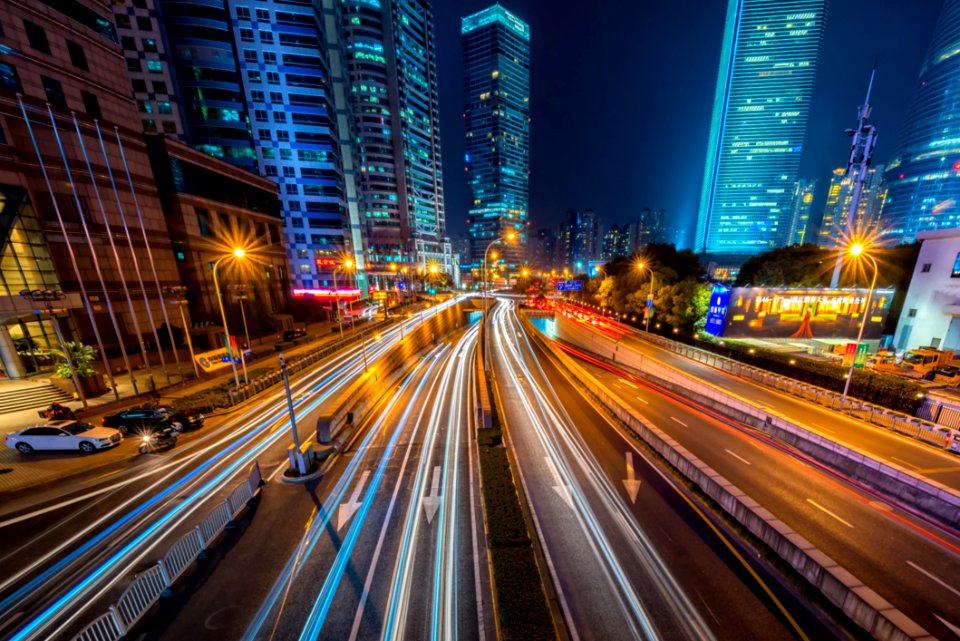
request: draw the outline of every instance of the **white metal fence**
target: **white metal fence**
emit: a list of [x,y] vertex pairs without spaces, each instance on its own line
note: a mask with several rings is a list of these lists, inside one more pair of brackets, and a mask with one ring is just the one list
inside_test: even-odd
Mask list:
[[155,565],[136,575],[117,600],[108,610],[86,626],[74,637],[72,641],[118,641],[142,620],[165,592],[173,586],[211,543],[240,512],[257,492],[262,479],[258,463],[254,463],[247,478],[232,491],[228,499],[218,504],[206,515],[201,524],[178,539]]

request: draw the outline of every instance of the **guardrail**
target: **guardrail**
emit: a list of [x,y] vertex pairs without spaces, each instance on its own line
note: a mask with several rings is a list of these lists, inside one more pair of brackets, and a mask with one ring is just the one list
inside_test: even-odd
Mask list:
[[241,512],[258,492],[262,479],[258,463],[254,462],[248,477],[232,491],[229,497],[215,506],[196,528],[186,533],[171,546],[160,560],[144,571],[136,575],[117,600],[109,609],[86,626],[74,637],[72,641],[119,641],[145,617],[159,600],[186,572],[205,550],[209,549],[224,530]]
[[932,422],[921,417],[915,417],[864,401],[848,397],[844,399],[841,394],[783,376],[686,344],[653,334],[637,333],[637,337],[688,358],[813,402],[830,409],[836,410],[949,451],[960,453],[960,431]]

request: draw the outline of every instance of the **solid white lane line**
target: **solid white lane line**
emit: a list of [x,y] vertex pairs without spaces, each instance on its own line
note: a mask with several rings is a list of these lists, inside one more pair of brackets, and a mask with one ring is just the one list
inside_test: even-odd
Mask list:
[[622,378],[618,378],[619,381],[635,389],[639,389],[640,388],[636,385]]
[[903,460],[896,457],[890,456],[890,460],[894,461],[900,464],[916,470],[920,469],[920,467]]
[[636,399],[639,400],[645,404],[649,404],[649,402],[640,396],[636,396]]
[[688,427],[688,425],[682,421],[681,421],[675,417],[671,416],[670,418],[677,423],[684,427]]
[[751,462],[740,456],[728,449],[725,449],[726,452],[735,458],[739,460],[747,465],[752,465]]
[[911,561],[907,561],[908,566],[909,565],[926,576],[952,592],[960,598],[960,591],[948,584],[938,577],[921,567]]
[[806,501],[818,509],[850,528],[854,528],[854,526],[850,523],[831,511],[809,498],[807,498]]

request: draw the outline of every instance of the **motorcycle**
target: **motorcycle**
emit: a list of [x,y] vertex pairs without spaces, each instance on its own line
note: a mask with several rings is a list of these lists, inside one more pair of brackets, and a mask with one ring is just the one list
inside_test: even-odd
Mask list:
[[151,432],[143,435],[139,447],[139,453],[142,454],[171,448],[175,446],[178,438],[177,432],[171,427],[166,427],[157,431]]
[[43,410],[38,411],[40,418],[48,420],[76,420],[77,416],[73,410],[56,402],[54,402]]

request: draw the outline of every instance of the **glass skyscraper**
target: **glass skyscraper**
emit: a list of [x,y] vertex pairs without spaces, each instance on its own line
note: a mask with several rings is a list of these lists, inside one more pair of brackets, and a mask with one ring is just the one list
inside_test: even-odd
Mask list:
[[713,254],[752,255],[786,244],[790,231],[791,207],[819,59],[827,9],[827,0],[730,0],[728,6],[694,248],[697,252]]
[[446,237],[441,158],[435,49],[432,6],[428,0],[382,0],[343,3],[344,33],[351,84],[350,91],[357,140],[362,216],[365,223],[368,257],[374,271],[386,272],[392,263],[395,269],[409,263],[423,270],[436,263],[445,273],[455,273],[451,245]]
[[518,241],[498,248],[509,270],[516,270],[526,259],[529,182],[529,153],[530,33],[528,25],[499,5],[494,6],[462,19],[462,34],[464,77],[464,112],[466,135],[465,163],[472,199],[469,211],[468,228],[471,240],[471,259],[474,264],[482,263],[484,250],[491,241],[512,230],[519,235]]
[[916,85],[906,124],[901,134],[897,151],[887,166],[886,177],[888,191],[881,227],[885,237],[896,242],[912,242],[920,230],[960,227],[960,95],[960,0],[945,0]]

